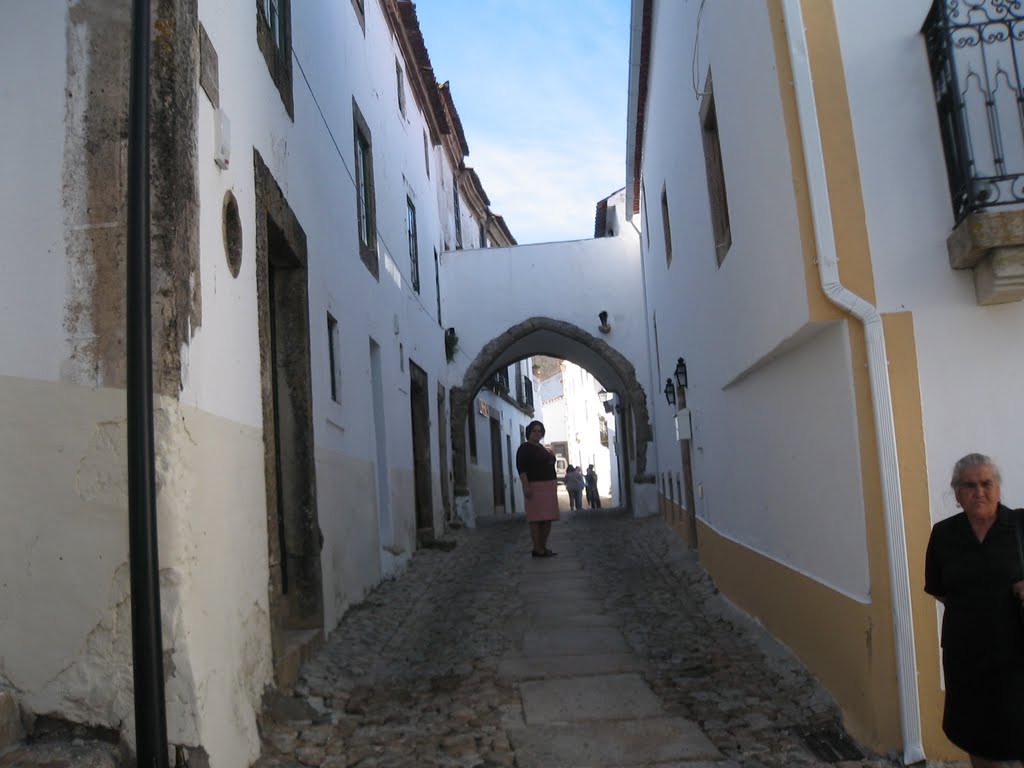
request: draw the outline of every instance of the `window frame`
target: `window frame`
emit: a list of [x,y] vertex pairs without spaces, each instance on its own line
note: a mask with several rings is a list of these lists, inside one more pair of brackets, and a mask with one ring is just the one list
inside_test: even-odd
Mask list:
[[410,282],[415,293],[420,294],[420,275],[418,255],[418,239],[417,230],[416,209],[411,196],[407,196],[407,234],[409,242],[410,270]]
[[365,0],[352,0],[352,6],[356,14],[358,22],[365,36]]
[[329,355],[331,400],[336,403],[341,404],[341,390],[340,371],[338,367],[339,357],[339,329],[337,320],[329,310],[327,316],[328,345]]
[[404,70],[399,59],[396,55],[395,61],[396,75],[396,87],[399,111],[403,118],[407,117],[406,107]]
[[459,195],[459,190],[458,179],[453,174],[453,202],[455,227],[456,249],[462,249],[463,245],[462,233],[461,210]]
[[717,265],[721,267],[732,244],[732,239],[728,200],[716,105],[711,71],[709,70],[700,107],[700,122],[703,145],[710,212]]
[[375,196],[373,168],[372,136],[364,118],[353,98],[353,139],[354,163],[353,170],[355,181],[357,225],[356,232],[360,257],[375,279],[379,280],[379,261],[377,251]]
[[667,193],[667,182],[663,184],[661,196],[661,206],[663,229],[665,247],[666,267],[671,266],[673,256],[669,205]]
[[[257,14],[257,44],[263,56],[270,75],[278,91],[290,119],[294,120],[294,106],[292,80],[291,30],[290,9],[292,0],[256,0]],[[273,9],[277,9],[273,19],[271,17]]]

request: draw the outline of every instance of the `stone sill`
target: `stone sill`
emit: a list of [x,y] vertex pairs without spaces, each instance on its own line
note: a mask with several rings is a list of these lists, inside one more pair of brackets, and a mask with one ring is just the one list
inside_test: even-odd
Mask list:
[[1019,301],[1024,299],[1024,210],[971,213],[946,239],[951,268],[973,270],[977,303],[982,306]]

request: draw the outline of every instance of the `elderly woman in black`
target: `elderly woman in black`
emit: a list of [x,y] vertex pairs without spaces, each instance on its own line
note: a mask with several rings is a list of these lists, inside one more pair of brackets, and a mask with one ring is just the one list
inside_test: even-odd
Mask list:
[[552,521],[559,519],[559,512],[554,454],[540,443],[546,431],[541,421],[531,421],[526,428],[526,442],[519,447],[516,456],[516,466],[521,480],[525,503],[526,517],[529,524],[533,547],[532,552],[533,557],[550,557],[556,555],[546,545],[550,533]]
[[985,768],[1024,758],[1024,630],[1019,609],[1024,599],[1024,578],[1018,546],[1017,527],[1023,524],[1024,510],[1012,510],[1001,504],[1000,472],[988,456],[970,453],[955,464],[951,484],[962,512],[934,525],[926,552],[925,591],[944,604],[941,639],[946,695],[942,730],[954,744],[969,753],[973,768]]

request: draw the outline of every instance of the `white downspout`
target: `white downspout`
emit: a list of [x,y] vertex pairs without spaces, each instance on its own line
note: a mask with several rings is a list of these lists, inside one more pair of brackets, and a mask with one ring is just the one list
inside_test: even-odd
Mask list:
[[894,622],[904,763],[908,765],[925,760],[922,742],[915,648],[909,582],[909,571],[903,522],[903,509],[887,358],[881,316],[876,308],[840,283],[825,165],[800,0],[782,0],[803,150],[806,163],[820,282],[823,290],[830,301],[862,322],[865,332],[887,536],[889,571]]

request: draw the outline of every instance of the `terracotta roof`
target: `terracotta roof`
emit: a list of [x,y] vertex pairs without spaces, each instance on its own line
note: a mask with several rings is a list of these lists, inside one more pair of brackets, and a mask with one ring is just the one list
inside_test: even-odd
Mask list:
[[647,99],[650,50],[651,46],[651,24],[653,0],[644,0],[641,38],[640,65],[638,83],[638,95],[636,121],[636,134],[634,150],[633,178],[631,182],[633,186],[633,214],[639,213],[640,207],[640,194],[641,174]]
[[448,109],[449,120],[456,133],[464,157],[469,154],[469,148],[465,136],[462,124],[457,111],[451,94],[450,83],[448,81],[438,86],[438,90]]
[[451,133],[451,127],[446,115],[443,102],[438,89],[436,79],[418,20],[414,2],[410,0],[396,0],[403,31],[412,49],[412,55],[423,83],[429,109],[434,119],[436,130],[443,134]]
[[507,239],[510,245],[514,246],[518,244],[516,240],[512,235],[502,215],[495,214],[491,217],[493,221]]
[[476,193],[481,199],[484,204],[488,206],[490,205],[490,201],[475,170],[471,167],[465,167],[465,173],[469,178],[470,183],[474,188]]

